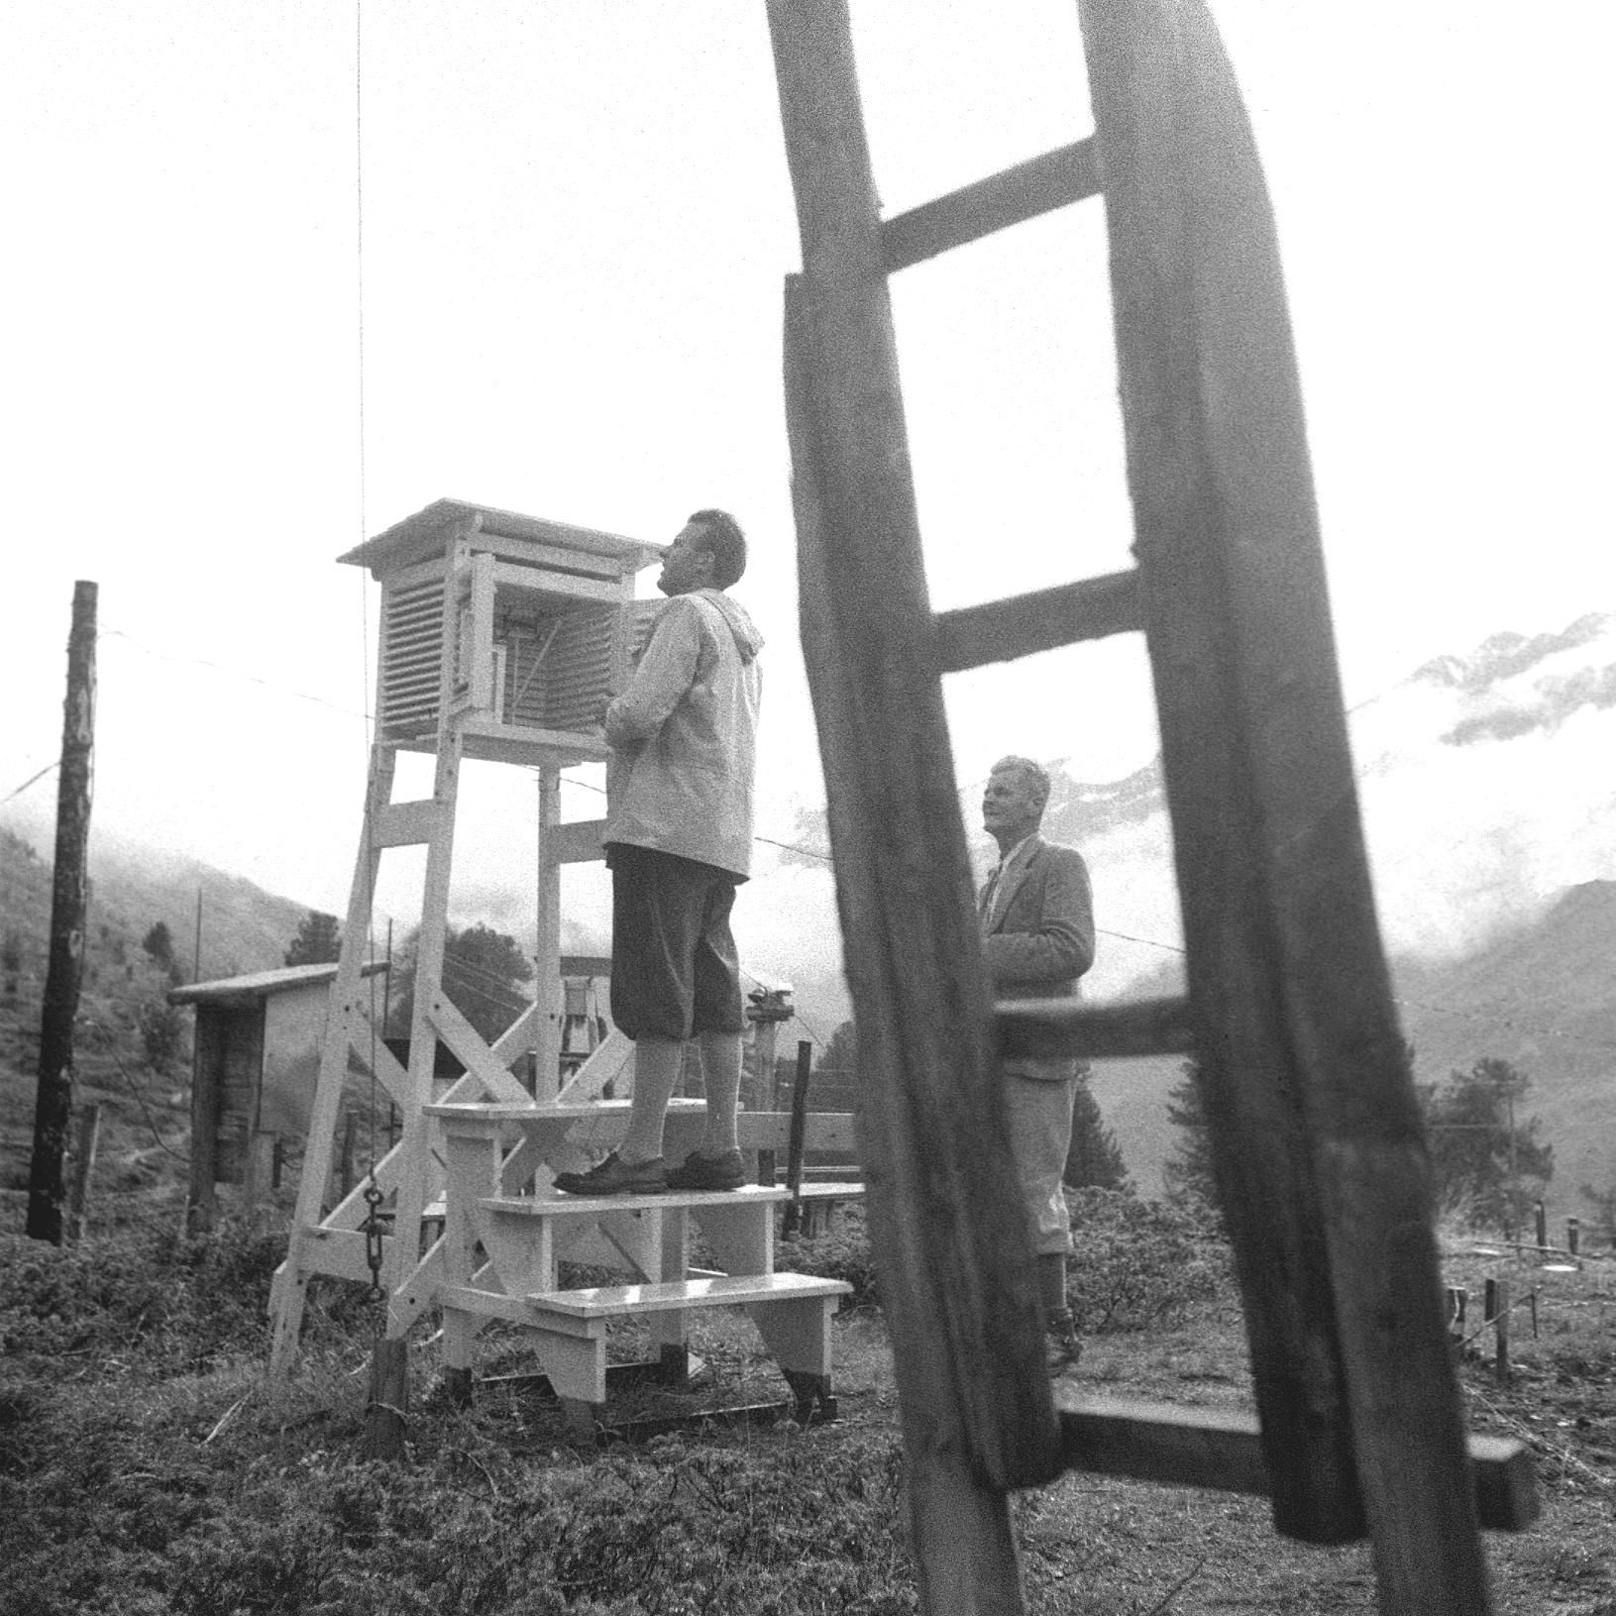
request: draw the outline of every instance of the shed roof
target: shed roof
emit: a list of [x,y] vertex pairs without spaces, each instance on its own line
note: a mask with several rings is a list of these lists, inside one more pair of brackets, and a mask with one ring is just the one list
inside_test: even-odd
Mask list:
[[631,571],[638,571],[662,556],[665,546],[547,518],[532,517],[464,501],[443,497],[337,558],[340,562],[369,567],[374,577],[441,552],[457,530],[470,526],[490,536],[523,539],[611,558]]
[[[177,1005],[192,1003],[216,1003],[246,1005],[294,989],[327,983],[335,979],[338,969],[337,962],[328,962],[284,967],[217,980],[182,985],[171,989],[167,995],[168,1002]],[[386,970],[385,962],[374,962],[361,967],[366,976]]]

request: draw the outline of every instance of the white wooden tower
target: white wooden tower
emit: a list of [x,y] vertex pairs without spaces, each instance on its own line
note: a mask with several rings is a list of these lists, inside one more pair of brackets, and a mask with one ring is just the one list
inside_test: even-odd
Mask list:
[[[490,1101],[530,1105],[558,1100],[563,1007],[559,947],[559,867],[564,862],[600,858],[602,821],[562,823],[558,815],[561,768],[607,757],[600,725],[604,706],[626,679],[633,642],[659,603],[634,601],[635,574],[660,557],[663,547],[578,526],[443,498],[339,558],[370,570],[382,587],[376,726],[358,852],[288,1253],[272,1288],[272,1372],[285,1371],[296,1351],[307,1283],[317,1273],[368,1282],[364,1183],[332,1207],[327,1201],[343,1092],[353,1071],[373,1079],[403,1116],[399,1143],[375,1165],[375,1181],[394,1209],[383,1282],[389,1298],[388,1335],[405,1332],[433,1294],[435,1247],[421,1251],[422,1214],[443,1190],[424,1107],[436,1101]],[[506,762],[539,770],[536,1002],[490,1045],[442,993],[442,972],[459,773],[463,757]],[[408,1071],[384,1047],[374,987],[365,976],[378,871],[385,849],[415,845],[427,848]],[[566,1100],[586,1099],[622,1070],[632,1047],[617,1034],[568,1081]],[[432,796],[413,801],[392,801],[398,752],[427,752],[436,758]],[[439,1041],[465,1066],[453,1083],[433,1079]],[[532,1062],[532,1093],[511,1069]]]

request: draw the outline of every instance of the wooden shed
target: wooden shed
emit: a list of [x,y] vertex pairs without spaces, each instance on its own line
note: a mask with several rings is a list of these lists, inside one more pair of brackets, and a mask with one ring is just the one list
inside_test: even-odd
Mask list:
[[[238,1186],[243,1206],[257,1205],[270,1186],[270,1163],[288,1144],[302,1145],[309,1125],[332,984],[338,971],[335,962],[287,967],[173,988],[167,996],[171,1004],[196,1006],[193,1070],[191,1169],[188,1202],[193,1220],[204,1222],[212,1215],[219,1185]],[[367,976],[384,972],[384,964],[366,965]]]

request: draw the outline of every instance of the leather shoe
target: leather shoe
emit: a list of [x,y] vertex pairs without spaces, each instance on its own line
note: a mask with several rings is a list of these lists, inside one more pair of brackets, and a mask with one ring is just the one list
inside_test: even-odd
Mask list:
[[554,1187],[565,1194],[602,1196],[664,1193],[668,1187],[664,1159],[660,1156],[645,1162],[624,1163],[615,1151],[587,1172],[557,1174]]
[[668,1170],[666,1176],[667,1188],[677,1191],[726,1191],[740,1188],[747,1182],[741,1152],[737,1148],[716,1157],[703,1156],[699,1151],[691,1152],[682,1164]]

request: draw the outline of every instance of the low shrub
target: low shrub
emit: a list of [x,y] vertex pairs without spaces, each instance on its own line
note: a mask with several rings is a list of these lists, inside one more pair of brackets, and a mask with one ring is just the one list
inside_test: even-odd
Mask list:
[[1074,1245],[1067,1264],[1069,1298],[1084,1330],[1092,1333],[1143,1329],[1179,1322],[1192,1306],[1232,1284],[1228,1247],[1186,1213],[1160,1202],[1144,1201],[1130,1191],[1091,1188],[1067,1189]]
[[245,1224],[230,1223],[207,1235],[186,1235],[169,1220],[132,1225],[70,1246],[56,1247],[15,1235],[0,1236],[0,1354],[33,1362],[36,1372],[51,1376],[64,1372],[64,1359],[92,1360],[114,1355],[126,1364],[136,1361],[157,1377],[195,1373],[234,1353],[262,1351],[269,1281],[285,1250],[285,1236],[257,1233]]
[[798,1235],[777,1242],[776,1268],[841,1280],[853,1286],[845,1305],[850,1307],[871,1306],[879,1302],[875,1265],[871,1253],[863,1207],[854,1203],[844,1206],[827,1232],[813,1236]]

